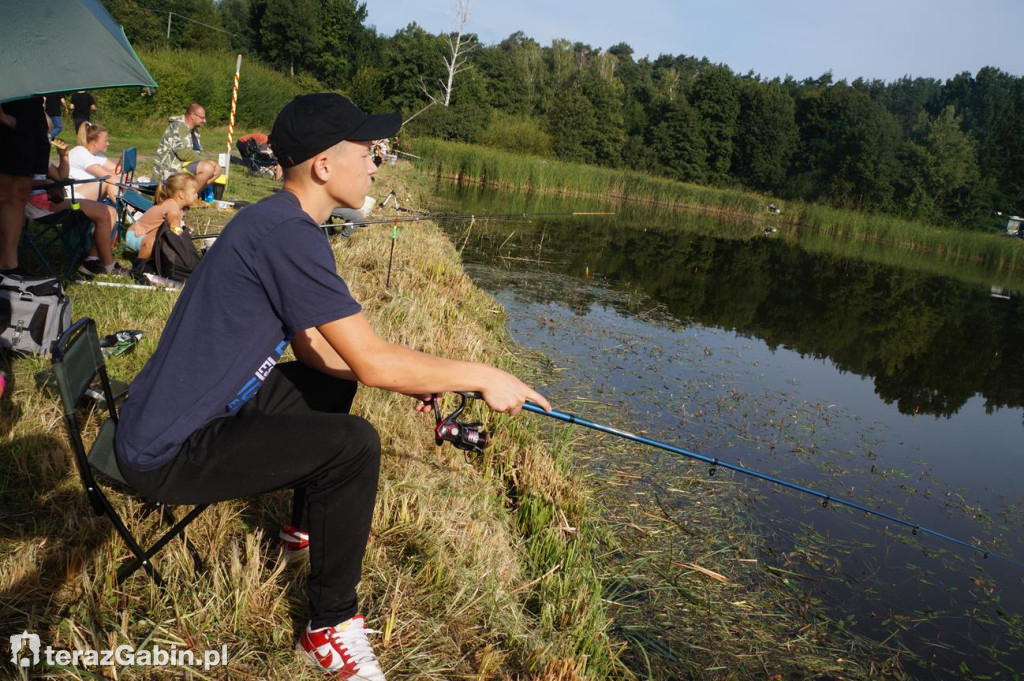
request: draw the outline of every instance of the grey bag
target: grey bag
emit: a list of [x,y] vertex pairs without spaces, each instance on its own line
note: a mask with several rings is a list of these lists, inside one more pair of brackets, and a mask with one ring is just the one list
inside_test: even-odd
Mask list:
[[41,355],[50,355],[54,343],[71,324],[71,303],[59,281],[54,278],[37,278],[2,275],[0,279],[0,347],[14,352]]

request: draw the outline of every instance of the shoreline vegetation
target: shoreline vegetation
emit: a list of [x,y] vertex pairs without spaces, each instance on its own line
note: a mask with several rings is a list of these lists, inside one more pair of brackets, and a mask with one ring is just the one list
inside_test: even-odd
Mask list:
[[[888,264],[899,264],[966,279],[981,284],[1024,289],[1024,242],[998,234],[939,227],[884,215],[780,199],[741,189],[725,189],[685,183],[628,170],[619,170],[519,155],[476,145],[416,137],[413,152],[423,160],[418,161],[434,178],[461,184],[476,184],[503,191],[532,193],[560,198],[592,199],[603,204],[629,203],[672,211],[711,214],[724,222],[750,224],[750,236],[762,234],[764,229],[775,229],[779,238],[791,239],[810,250],[842,255],[854,253],[859,257]],[[781,212],[773,214],[767,206],[776,205]]]
[[[603,515],[616,483],[584,472],[577,461],[606,446],[567,427],[550,428],[525,414],[510,419],[475,405],[471,417],[483,419],[494,441],[480,458],[433,445],[432,421],[414,413],[409,398],[362,388],[355,408],[380,430],[385,461],[360,595],[368,626],[381,630],[374,643],[389,678],[552,680],[653,678],[871,678],[900,676],[897,653],[856,638],[816,612],[791,576],[758,561],[758,541],[726,485],[695,482],[682,492],[693,497],[681,518],[621,501],[612,519]],[[54,648],[107,649],[122,646],[228,650],[228,679],[319,679],[320,673],[304,668],[292,651],[297,631],[305,625],[304,564],[286,565],[275,538],[291,499],[285,492],[216,504],[188,532],[207,562],[207,573],[195,579],[189,554],[175,541],[156,558],[170,587],[163,593],[140,575],[115,588],[112,575],[128,553],[104,519],[93,517],[78,481],[55,397],[36,390],[33,375],[49,366],[46,358],[18,358],[8,370],[10,388],[0,412],[0,484],[5,502],[0,521],[0,631],[33,631]],[[400,229],[389,289],[385,286],[391,229],[366,226],[348,240],[332,240],[339,268],[379,334],[392,341],[441,355],[492,362],[543,386],[545,359],[524,353],[509,340],[503,310],[466,277],[455,247],[434,222],[419,222]],[[68,287],[76,317],[93,316],[102,334],[131,327],[147,334],[133,354],[107,360],[112,377],[129,382],[153,351],[178,294],[76,283]],[[377,175],[411,205],[427,205],[431,177],[403,161]],[[35,678],[182,678],[181,669],[33,669]],[[254,201],[274,187],[233,168],[227,195]],[[634,539],[664,532],[683,538],[670,554],[636,556]],[[189,219],[202,232],[216,232],[234,213],[199,207]],[[112,502],[129,516],[132,531],[153,525],[128,496],[117,494]],[[647,627],[644,603],[665,605],[669,639]]]

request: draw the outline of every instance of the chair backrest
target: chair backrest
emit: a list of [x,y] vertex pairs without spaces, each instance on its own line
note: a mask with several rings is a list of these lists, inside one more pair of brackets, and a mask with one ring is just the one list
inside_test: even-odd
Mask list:
[[254,138],[247,138],[245,139],[239,139],[236,144],[237,147],[243,159],[250,157],[260,150],[258,144]]
[[79,320],[70,326],[57,341],[52,352],[53,367],[65,414],[73,414],[85,394],[97,377],[100,377],[105,393],[104,397],[112,418],[116,419],[116,410],[95,323],[91,318],[86,317]]
[[[70,279],[79,263],[88,253],[92,246],[93,224],[86,215],[79,210],[69,209],[38,217],[26,217],[22,231],[20,248],[27,248],[31,250],[50,276]],[[58,242],[68,257],[68,268],[60,274],[50,261],[52,255],[51,250]],[[30,223],[35,223],[39,229],[30,229]]]
[[124,174],[124,182],[129,183],[134,179],[134,175],[137,165],[137,149],[134,147],[128,147],[122,153],[122,171]]
[[[107,373],[95,323],[91,318],[82,318],[66,330],[55,344],[52,354],[53,368],[61,398],[65,421],[83,485],[96,512],[101,514],[103,505],[98,496],[92,474],[93,468],[120,482],[125,482],[118,468],[114,451],[114,435],[118,418],[116,410],[115,399]],[[100,378],[103,394],[103,402],[108,410],[108,414],[90,448],[86,450],[76,409],[88,391],[95,390],[91,387],[98,376]]]

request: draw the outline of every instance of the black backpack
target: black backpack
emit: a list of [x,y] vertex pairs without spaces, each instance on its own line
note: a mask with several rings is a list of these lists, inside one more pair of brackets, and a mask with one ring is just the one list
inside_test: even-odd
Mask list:
[[200,255],[194,244],[191,232],[187,226],[183,226],[182,233],[178,234],[171,230],[166,221],[158,228],[154,242],[152,260],[157,275],[164,278],[183,282],[187,280],[199,263]]

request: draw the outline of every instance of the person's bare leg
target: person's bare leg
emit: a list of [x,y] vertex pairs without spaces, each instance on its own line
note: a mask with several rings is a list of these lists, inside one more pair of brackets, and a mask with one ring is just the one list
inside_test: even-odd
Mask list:
[[103,183],[102,182],[103,190],[103,196],[107,198],[112,202],[116,203],[117,195],[118,197],[119,188],[117,184],[113,184],[108,181]]
[[219,164],[207,161],[200,161],[197,166],[196,177],[198,181],[200,190],[204,189],[212,183],[217,178],[222,174],[222,170]]
[[151,232],[143,237],[139,251],[139,260],[147,260],[152,256],[154,241],[155,243],[155,232]]
[[4,187],[0,192],[0,269],[6,270],[16,268],[18,264],[18,251],[24,219],[24,207],[31,189],[31,177],[15,177],[8,175],[0,175],[0,182]]
[[113,207],[98,202],[86,201],[80,201],[81,211],[94,223],[93,244],[89,256],[98,256],[105,266],[111,265],[114,261],[111,249],[111,236],[117,213]]

